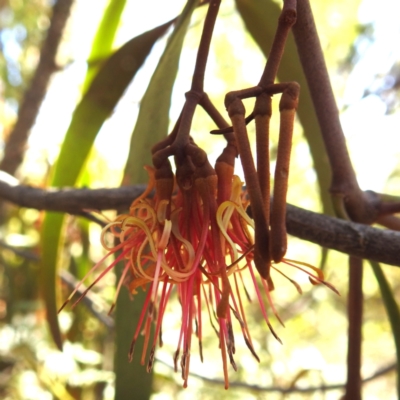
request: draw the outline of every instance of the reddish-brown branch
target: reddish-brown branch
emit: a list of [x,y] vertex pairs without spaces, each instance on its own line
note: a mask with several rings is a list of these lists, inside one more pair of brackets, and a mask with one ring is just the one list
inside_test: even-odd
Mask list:
[[297,8],[297,22],[293,27],[293,31],[301,63],[306,77],[320,126],[333,173],[331,188],[332,193],[345,193],[359,190],[359,188],[346,145],[338,110],[331,85],[330,80],[314,20],[309,0],[299,0]]
[[366,195],[360,190],[347,148],[339,117],[339,113],[335,100],[322,50],[312,13],[309,0],[300,0],[297,6],[297,23],[292,27],[300,59],[307,81],[321,130],[332,171],[332,180],[330,190],[333,196],[337,211],[344,203],[345,210],[349,217],[354,221],[365,223],[372,223],[377,217],[376,211]]
[[[288,234],[292,235],[335,250],[362,258],[369,259],[391,265],[400,266],[400,254],[399,249],[400,233],[389,230],[378,229],[305,210],[288,204],[286,220]],[[0,198],[21,207],[52,211],[64,212],[74,214],[81,214],[83,210],[109,210],[113,209],[120,210],[128,209],[133,199],[143,193],[145,185],[130,186],[113,189],[82,189],[66,188],[58,190],[54,189],[41,189],[18,184],[18,182],[8,182],[1,176],[0,181]]]
[[345,400],[362,400],[361,391],[361,365],[362,343],[362,330],[363,308],[363,292],[362,287],[363,267],[363,263],[362,259],[356,257],[350,256],[349,261],[349,282],[348,305],[348,319],[349,323],[348,334],[347,374],[347,376]]
[[212,37],[216,20],[219,10],[221,0],[211,0],[208,9],[205,21],[201,39],[197,54],[197,57],[193,77],[191,90],[203,92],[205,72]]
[[298,83],[287,83],[287,86],[283,92],[280,103],[280,109],[281,119],[275,171],[274,188],[274,199],[272,203],[271,218],[271,251],[272,259],[276,262],[280,262],[286,252],[287,246],[286,217],[286,200],[288,185],[292,139],[294,120],[297,107],[300,89]]
[[206,93],[203,94],[200,104],[214,122],[219,128],[225,128],[229,126],[228,122],[227,122],[211,101]]
[[252,211],[255,223],[255,243],[254,260],[257,270],[264,279],[268,279],[271,259],[269,252],[269,227],[267,224],[267,218],[265,213],[264,202],[260,186],[258,175],[255,166],[246,129],[245,120],[245,109],[241,100],[237,98],[227,106],[228,112],[231,119],[235,134],[236,141],[244,173],[248,193],[252,207]]
[[376,223],[382,225],[387,228],[392,230],[399,231],[400,231],[400,218],[397,217],[393,215],[384,215],[377,218]]
[[58,47],[69,15],[73,0],[59,0],[54,3],[53,14],[46,38],[43,43],[41,51],[40,60],[29,87],[26,92],[19,108],[18,117],[16,124],[10,134],[4,150],[4,156],[0,164],[0,169],[14,175],[16,171],[23,159],[27,140],[31,129],[34,124],[41,104],[45,96],[48,84],[51,76],[57,69],[56,61],[55,60]]
[[210,0],[203,28],[197,55],[192,81],[191,90],[186,93],[186,100],[181,114],[177,132],[174,140],[167,151],[165,155],[162,149],[158,154],[158,159],[162,155],[167,158],[172,154],[179,159],[178,162],[182,163],[185,157],[185,147],[190,143],[190,131],[194,114],[197,106],[202,100],[204,93],[204,81],[205,73],[213,32],[221,1],[222,0]]
[[288,34],[291,28],[296,23],[296,6],[297,0],[285,0],[281,14],[278,22],[278,26],[267,62],[265,69],[258,85],[262,87],[274,83],[284,50]]
[[381,202],[379,206],[379,214],[382,215],[393,214],[400,213],[400,202]]
[[269,136],[270,121],[272,113],[272,99],[270,95],[266,93],[263,93],[256,98],[254,111],[256,131],[256,143],[257,165],[257,172],[261,191],[264,202],[264,207],[267,226],[269,226],[270,206],[270,161],[269,152],[270,154],[269,146],[270,134]]

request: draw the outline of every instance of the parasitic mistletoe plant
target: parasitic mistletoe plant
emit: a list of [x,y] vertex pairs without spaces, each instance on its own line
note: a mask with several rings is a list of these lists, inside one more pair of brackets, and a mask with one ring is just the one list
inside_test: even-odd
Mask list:
[[[63,307],[77,294],[92,307],[91,311],[115,336],[115,398],[150,398],[152,373],[156,348],[161,346],[170,304],[179,311],[181,323],[173,358],[175,370],[180,369],[184,387],[189,383],[191,354],[198,352],[202,361],[207,324],[215,332],[223,367],[224,383],[227,388],[229,363],[236,370],[235,351],[239,336],[258,361],[256,336],[245,313],[246,302],[253,296],[266,325],[278,341],[270,317],[282,322],[274,305],[280,275],[288,279],[301,294],[300,284],[286,270],[294,267],[307,275],[312,284],[322,284],[336,291],[325,279],[321,270],[306,262],[286,259],[287,233],[349,255],[347,382],[343,384],[346,400],[362,400],[363,259],[369,259],[389,318],[397,355],[391,369],[378,370],[372,378],[395,369],[400,376],[400,313],[393,289],[378,262],[400,267],[399,242],[400,220],[395,214],[400,212],[399,198],[360,189],[347,148],[309,0],[284,0],[280,5],[274,0],[235,0],[234,4],[249,33],[268,59],[258,85],[250,88],[232,91],[225,96],[228,123],[204,90],[204,80],[211,42],[221,0],[188,0],[178,17],[131,39],[114,52],[112,45],[127,0],[109,0],[91,50],[82,98],[75,110],[52,173],[50,185],[61,190],[42,190],[18,183],[0,174],[0,197],[24,207],[47,211],[40,225],[40,282],[50,329],[55,344],[61,351],[63,343],[57,312],[60,304],[60,276],[72,292]],[[88,189],[62,190],[66,187],[90,185],[81,174],[97,134],[159,39],[170,29],[165,48],[142,99],[121,187],[116,189]],[[52,74],[58,70],[56,55],[73,0],[54,1],[52,18],[41,51],[40,61],[18,110],[18,120],[6,139],[0,169],[13,176],[23,160],[29,133],[32,128]],[[303,127],[315,168],[325,214],[337,214],[335,218],[286,205],[293,127],[296,113]],[[84,259],[75,272],[81,281],[66,279],[67,270],[59,268],[63,245],[64,213],[75,214],[104,225],[100,240],[107,253],[92,269]],[[183,43],[192,14],[197,7],[208,7],[203,27],[190,89],[179,117],[168,136],[170,102]],[[215,126],[209,137],[212,142],[217,134],[225,138],[225,146],[214,166],[193,138],[192,121],[199,107],[206,112]],[[96,311],[89,290],[112,270],[116,270],[115,319]],[[280,98],[280,125],[273,184],[270,169],[273,150],[268,148],[273,95]],[[90,210],[120,210],[115,220],[102,222]],[[255,124],[256,163],[253,158],[246,127]],[[283,393],[299,390],[289,376],[287,382],[290,389],[275,386],[269,389]],[[254,109],[247,114],[243,104],[246,99],[254,99]],[[240,163],[244,173],[244,183],[235,174],[235,163]],[[336,389],[341,385],[324,385],[307,391]],[[22,9],[20,2],[5,2],[0,8],[14,7]],[[82,282],[92,275],[97,276],[87,289]],[[82,219],[81,234],[88,233],[87,221]],[[66,389],[54,396],[68,399]],[[397,394],[400,399],[400,382],[397,378]],[[82,319],[78,308],[75,322]],[[147,190],[140,186],[148,178]],[[143,165],[148,175],[142,180]],[[8,213],[0,204],[1,215]],[[367,225],[380,224],[379,230]],[[1,278],[4,273],[2,255]]]
[[[102,243],[108,253],[88,274],[100,267],[108,256],[116,254],[115,259],[81,295],[75,304],[106,274],[120,261],[125,262],[115,295],[125,283],[134,296],[139,289],[146,292],[145,302],[134,332],[129,354],[131,360],[139,334],[145,335],[140,363],[147,365],[147,371],[152,371],[157,343],[162,346],[162,325],[167,303],[174,291],[178,294],[182,321],[174,359],[175,371],[180,365],[184,388],[188,383],[193,335],[197,338],[200,357],[203,361],[202,338],[203,323],[206,314],[216,333],[222,360],[225,388],[228,388],[228,361],[236,371],[234,320],[238,321],[245,343],[254,357],[258,360],[244,312],[243,299],[247,294],[244,276],[248,275],[253,285],[264,320],[275,338],[280,341],[270,322],[270,312],[283,324],[275,308],[271,293],[274,289],[273,273],[284,275],[301,294],[300,285],[281,270],[280,263],[284,263],[304,272],[313,284],[323,284],[336,291],[334,287],[325,281],[321,270],[306,263],[284,258],[287,249],[286,204],[293,128],[300,88],[296,82],[275,83],[277,73],[288,33],[296,20],[296,0],[285,0],[270,54],[260,81],[255,87],[231,92],[226,95],[225,104],[232,126],[227,123],[204,91],[203,83],[212,35],[221,0],[210,0],[206,15],[190,90],[186,94],[186,101],[172,132],[151,148],[153,165],[145,167],[149,175],[149,181],[146,191],[132,202],[129,213],[120,215],[103,228]],[[207,155],[194,141],[190,134],[192,121],[197,106],[202,107],[219,128],[211,133],[224,135],[227,144],[213,167],[208,160]],[[269,128],[272,111],[272,96],[281,93],[279,138],[272,199],[270,193]],[[255,120],[257,161],[255,166],[246,126]],[[253,96],[256,100],[253,112],[247,118],[242,100]],[[238,176],[234,175],[235,160],[239,157],[244,172],[246,190]],[[79,284],[61,308],[68,303],[80,286]],[[107,239],[109,232],[114,239],[110,245]],[[172,157],[177,168],[174,173],[171,164]]]

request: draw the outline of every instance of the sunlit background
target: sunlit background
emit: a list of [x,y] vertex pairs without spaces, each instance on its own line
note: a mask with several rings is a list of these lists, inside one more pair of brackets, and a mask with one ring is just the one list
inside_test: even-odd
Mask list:
[[[221,383],[211,382],[223,377],[216,337],[210,327],[204,343],[205,360],[203,365],[194,349],[188,389],[181,389],[180,373],[175,374],[171,367],[180,322],[170,303],[163,329],[164,347],[157,352],[153,400],[207,398],[218,396],[231,399],[281,399],[283,394],[261,392],[258,387],[305,387],[344,383],[346,378],[347,319],[346,314],[347,257],[331,250],[325,267],[328,280],[344,295],[339,297],[325,287],[312,287],[300,273],[295,279],[303,285],[304,293],[301,297],[289,283],[282,283],[282,290],[273,295],[286,327],[282,327],[276,319],[272,321],[284,345],[279,344],[268,331],[256,304],[248,304],[249,323],[261,361],[258,366],[238,334],[236,356],[239,372],[229,371],[233,387],[226,393]],[[349,149],[361,188],[397,195],[400,178],[400,119],[398,90],[400,79],[400,2],[393,0],[354,0],[312,1],[318,28],[337,100]],[[12,310],[7,307],[6,275],[2,266],[0,321],[0,359],[9,360],[13,368],[0,370],[0,387],[7,399],[44,400],[60,397],[63,386],[80,387],[83,399],[113,399],[112,342],[95,318],[89,318],[81,341],[67,341],[63,354],[55,350],[49,339],[39,301],[28,301],[29,296],[20,296],[24,301],[14,301]],[[91,1],[77,0],[58,57],[61,68],[54,76],[30,137],[26,157],[18,175],[22,182],[42,186],[46,185],[50,168],[54,164],[74,109],[81,96],[92,40],[108,1],[102,0]],[[264,56],[245,30],[232,0],[223,0],[207,71],[205,89],[222,112],[225,92],[256,85],[266,62]],[[87,167],[92,187],[116,187],[120,184],[140,101],[167,40],[162,38],[99,133]],[[3,75],[8,76],[8,83],[0,83],[3,94],[0,104],[0,127],[3,137],[7,135],[17,112],[23,78],[21,69],[33,69],[38,59],[37,43],[26,45],[27,28],[43,34],[49,23],[46,0],[35,1],[42,9],[32,22],[22,11],[27,1],[10,0],[0,10],[0,39],[3,55]],[[365,314],[362,375],[366,377],[396,362],[392,335],[375,279],[366,264],[364,281],[365,299]],[[115,49],[133,37],[161,24],[177,15],[185,4],[183,0],[148,0],[139,2],[128,1],[115,42]],[[316,179],[306,141],[299,123],[295,129],[289,202],[314,211],[321,211]],[[184,93],[189,89],[204,8],[195,11],[183,50],[170,113],[172,123],[176,120],[184,101]],[[32,229],[24,235],[17,235],[18,220],[0,231],[3,243],[33,249],[39,240],[35,225],[41,217],[38,211],[24,210],[23,218],[32,222]],[[210,160],[215,160],[224,145],[223,140],[207,133],[214,127],[205,114],[199,110],[194,122],[193,135],[197,143],[208,151]],[[364,385],[364,400],[395,399],[395,373],[390,372]],[[292,238],[287,257],[319,265],[322,251],[317,246]],[[90,224],[90,260],[94,262],[103,255],[99,242],[100,227]],[[286,395],[284,399],[339,399],[342,390]],[[387,276],[392,279],[394,292],[400,302],[400,273],[393,268],[386,268]],[[60,321],[65,332],[75,326],[71,311],[62,311]],[[20,261],[4,250],[1,258],[10,261],[17,275]],[[78,237],[72,242],[71,253],[79,257],[84,249]],[[95,397],[92,388],[100,383],[102,397]],[[112,300],[112,289],[104,292],[105,301]],[[275,106],[274,129],[278,127],[278,110]],[[68,228],[76,233],[73,220]],[[106,281],[113,288],[113,276]],[[234,388],[235,381],[244,384]]]

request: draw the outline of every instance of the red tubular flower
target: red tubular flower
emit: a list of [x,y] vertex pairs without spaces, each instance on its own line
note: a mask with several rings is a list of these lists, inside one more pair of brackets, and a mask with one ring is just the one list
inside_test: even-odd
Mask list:
[[[134,333],[129,354],[131,359],[139,333],[144,333],[144,345],[141,360],[142,364],[147,363],[148,372],[153,368],[157,339],[162,347],[162,323],[172,291],[176,290],[181,308],[181,326],[174,358],[175,370],[180,357],[183,385],[187,387],[193,334],[198,338],[200,357],[203,361],[202,337],[204,312],[208,313],[208,317],[218,336],[226,388],[228,388],[228,360],[235,370],[235,342],[232,324],[234,319],[238,321],[246,344],[255,358],[259,359],[253,347],[250,332],[247,325],[242,296],[247,293],[244,284],[244,275],[249,274],[264,318],[273,335],[280,341],[269,320],[268,309],[281,321],[274,306],[271,295],[273,288],[272,279],[257,278],[254,269],[254,247],[253,238],[254,222],[246,212],[248,201],[239,178],[233,175],[233,164],[234,154],[228,145],[218,160],[215,170],[209,164],[205,153],[192,143],[189,147],[183,160],[176,160],[177,168],[176,179],[173,174],[168,159],[157,169],[147,167],[150,179],[146,192],[132,203],[128,214],[120,215],[103,229],[101,240],[108,253],[92,270],[97,269],[109,255],[121,252],[87,289],[88,290],[120,261],[125,260],[125,266],[116,291],[117,296],[122,284],[127,281],[131,293],[135,294],[140,287],[147,291],[144,306]],[[335,290],[332,286],[325,282],[321,271],[305,263],[284,259],[283,262],[307,273],[312,283],[322,283]],[[109,247],[104,236],[110,232],[120,243]],[[272,269],[288,278],[301,294],[300,286],[281,272],[278,265],[272,265]],[[265,305],[256,279],[260,279],[268,301]],[[151,326],[154,322],[155,326],[154,336],[151,340]],[[77,287],[63,307],[76,292]],[[151,196],[155,188],[155,196]]]

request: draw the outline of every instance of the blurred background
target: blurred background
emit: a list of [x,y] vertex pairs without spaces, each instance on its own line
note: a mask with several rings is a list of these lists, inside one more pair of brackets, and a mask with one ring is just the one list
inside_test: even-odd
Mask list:
[[[292,274],[305,291],[301,297],[290,283],[283,282],[273,299],[286,326],[273,319],[273,324],[284,345],[277,342],[269,332],[255,303],[246,304],[248,321],[261,362],[256,362],[238,336],[236,361],[240,370],[230,372],[231,389],[225,391],[220,381],[223,376],[217,341],[211,328],[206,329],[204,343],[204,364],[193,349],[189,387],[182,390],[180,374],[173,371],[173,356],[181,318],[172,301],[168,306],[163,329],[164,347],[157,351],[151,399],[237,399],[340,399],[346,377],[347,331],[346,302],[348,257],[332,250],[323,258],[320,247],[291,237],[287,257],[323,267],[327,280],[339,290],[341,297],[324,287],[313,287],[301,273]],[[59,313],[60,328],[66,339],[63,353],[54,346],[46,320],[40,285],[40,241],[44,212],[6,204],[1,215],[0,238],[0,397],[6,399],[42,400],[53,399],[113,399],[115,395],[115,362],[127,363],[127,358],[114,361],[115,319],[106,315],[114,294],[115,276],[110,274],[93,288],[90,302]],[[372,0],[327,0],[312,3],[317,26],[339,108],[348,146],[361,188],[398,195],[400,178],[400,46],[399,1],[383,0],[378,4]],[[111,0],[75,0],[56,57],[57,71],[53,74],[28,140],[22,163],[15,174],[21,183],[42,187],[52,184],[52,172],[76,107],[87,89],[90,68],[103,60],[90,58],[95,37]],[[0,0],[0,155],[17,119],[22,100],[38,64],[41,45],[49,27],[52,8],[56,2],[49,0]],[[157,43],[98,133],[76,185],[97,188],[120,186],[130,149],[130,142],[143,96],[171,33],[171,29]],[[254,86],[258,82],[265,64],[265,55],[247,30],[234,0],[223,0],[207,68],[205,89],[222,113],[224,96],[229,91]],[[364,400],[396,399],[396,354],[392,332],[376,281],[369,266],[365,263],[364,281],[363,378],[374,377],[363,385]],[[99,240],[101,226],[73,216],[67,216],[64,224],[62,294],[65,298],[90,267],[105,255]],[[110,48],[103,59],[131,39],[178,16],[186,2],[182,0],[150,0],[139,2],[127,0],[121,11]],[[288,202],[316,212],[323,212],[318,179],[302,124],[297,122],[295,129]],[[195,57],[206,7],[194,10],[184,41],[170,107],[170,125],[176,121],[184,101],[184,94],[190,86]],[[215,161],[224,146],[223,139],[208,134],[215,127],[206,114],[200,110],[196,114],[192,131],[195,141],[208,152],[210,161]],[[396,298],[400,302],[400,269],[382,266]],[[273,133],[279,128],[278,95],[274,102]],[[285,394],[279,391],[295,386],[308,391]],[[272,162],[278,135],[272,134]],[[322,386],[337,385],[336,389],[318,390]],[[56,240],[46,246],[58,247]],[[253,101],[245,100],[249,110]],[[116,212],[106,212],[110,219]]]

